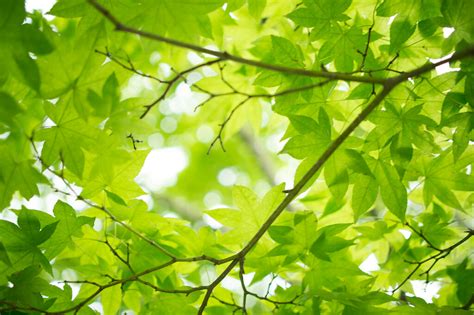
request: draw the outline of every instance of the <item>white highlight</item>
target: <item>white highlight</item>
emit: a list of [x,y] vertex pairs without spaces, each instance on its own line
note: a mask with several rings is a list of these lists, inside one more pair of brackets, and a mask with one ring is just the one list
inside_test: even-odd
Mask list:
[[226,186],[231,186],[235,184],[237,180],[237,175],[236,171],[232,168],[228,167],[230,168],[225,168],[220,171],[218,175],[218,180],[221,185]]
[[171,117],[166,117],[162,119],[160,123],[160,126],[163,131],[167,133],[173,133],[177,128],[177,120]]
[[375,255],[376,254],[371,253],[359,266],[359,269],[366,273],[371,273],[371,272],[380,270],[380,268],[378,264],[378,261]]
[[188,158],[184,150],[179,147],[167,147],[169,148],[155,149],[149,153],[141,170],[135,181],[146,189],[153,191],[157,191],[164,187],[168,187],[173,185],[176,183],[178,174],[188,165]]
[[150,64],[154,65],[158,64],[158,63],[161,59],[161,54],[158,52],[153,52],[150,56],[149,60]]
[[203,214],[203,221],[209,226],[213,229],[219,229],[223,227],[223,225],[221,224],[216,220],[210,216],[206,214]]
[[148,143],[151,148],[156,149],[161,148],[163,145],[164,144],[164,140],[163,136],[159,133],[154,133],[148,137]]
[[213,140],[214,136],[214,132],[212,128],[207,125],[201,125],[196,131],[196,138],[197,138],[199,142],[204,143],[206,144],[211,142]]
[[443,30],[443,36],[444,38],[448,38],[454,31],[455,29],[451,27],[445,27],[441,30]]
[[42,1],[34,0],[26,0],[25,5],[25,10],[29,12],[33,12],[34,10],[38,10],[43,13],[44,16],[46,20],[50,21],[54,19],[53,15],[45,14],[50,11],[53,6],[56,2],[56,0],[40,0]]
[[413,288],[414,293],[417,297],[421,298],[427,302],[428,303],[432,303],[432,299],[435,298],[439,297],[438,293],[441,287],[440,283],[436,281],[426,283],[424,280],[411,280],[410,282]]
[[405,239],[409,239],[412,233],[411,232],[411,231],[403,229],[399,229],[398,231],[402,234]]
[[[436,69],[437,74],[441,74],[454,71],[458,71],[461,69],[459,68],[451,68],[448,62],[445,63],[437,67],[436,67],[435,71]],[[434,63],[450,58],[453,54],[454,53],[450,54],[438,59],[429,59],[430,62]]]
[[204,200],[203,200],[205,205],[208,209],[216,207],[217,205],[222,203],[222,201],[221,194],[217,191],[210,191],[204,196]]

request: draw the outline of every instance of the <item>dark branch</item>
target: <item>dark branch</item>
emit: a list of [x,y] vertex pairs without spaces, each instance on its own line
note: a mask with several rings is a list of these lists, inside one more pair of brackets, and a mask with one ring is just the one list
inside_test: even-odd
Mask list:
[[384,84],[387,79],[382,79],[363,76],[358,76],[336,72],[316,71],[264,63],[260,61],[257,61],[230,54],[226,52],[218,51],[209,49],[196,45],[180,41],[130,27],[126,26],[113,16],[111,12],[95,0],[88,0],[90,4],[96,8],[104,17],[114,24],[117,31],[135,34],[145,38],[169,44],[173,46],[189,49],[198,52],[214,56],[222,60],[227,60],[268,70],[293,75],[298,75],[310,77],[314,77],[327,78],[333,80],[340,80],[356,82],[361,82],[379,84]]

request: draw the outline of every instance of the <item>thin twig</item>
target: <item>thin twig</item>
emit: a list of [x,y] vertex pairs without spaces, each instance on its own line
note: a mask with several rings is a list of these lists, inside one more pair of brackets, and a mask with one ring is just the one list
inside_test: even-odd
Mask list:
[[169,82],[170,81],[164,80],[163,80],[157,77],[143,72],[137,69],[136,68],[129,57],[127,57],[127,62],[128,64],[123,63],[120,59],[111,53],[110,52],[106,46],[106,51],[104,52],[97,49],[95,49],[95,52],[108,58],[112,61],[119,65],[123,68],[132,72],[138,75],[149,79],[154,80],[160,83],[168,84]]
[[164,100],[170,91],[171,89],[175,84],[175,83],[181,79],[183,79],[184,75],[203,67],[208,66],[210,66],[221,61],[223,59],[215,59],[210,61],[209,61],[196,65],[185,70],[177,73],[174,77],[167,82],[166,81],[167,86],[163,92],[156,100],[149,104],[144,106],[145,110],[140,117],[140,119],[142,119],[147,115],[150,110],[160,102]]
[[[462,239],[450,246],[444,249],[438,249],[429,245],[432,248],[437,251],[437,253],[424,259],[420,261],[404,261],[410,264],[416,265],[415,267],[404,279],[396,288],[391,291],[392,294],[398,290],[412,277],[421,266],[431,261],[431,264],[427,270],[419,275],[426,275],[426,282],[429,282],[429,273],[440,260],[448,256],[453,250],[461,245],[471,238],[474,234],[474,230],[468,230],[466,235]],[[421,237],[426,241],[426,238],[420,234],[416,233]],[[428,245],[430,243],[427,241]]]
[[218,134],[211,143],[208,149],[207,153],[208,155],[216,142],[219,142],[220,146],[225,153],[225,148],[223,142],[222,135],[223,137],[223,132],[226,126],[233,116],[237,110],[241,107],[249,100],[250,100],[250,97],[247,97],[244,99],[236,105],[235,105],[226,118],[220,125],[219,123],[219,130]]

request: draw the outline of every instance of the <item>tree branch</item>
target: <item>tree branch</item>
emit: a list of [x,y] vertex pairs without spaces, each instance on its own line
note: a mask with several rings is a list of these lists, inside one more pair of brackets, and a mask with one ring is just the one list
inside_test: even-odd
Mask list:
[[95,0],[87,0],[91,5],[107,19],[114,24],[116,30],[119,31],[138,35],[142,37],[147,38],[174,46],[189,49],[198,52],[214,56],[222,60],[226,60],[259,68],[291,75],[298,75],[310,77],[315,77],[326,78],[334,80],[340,80],[356,82],[361,82],[379,84],[384,84],[386,79],[380,78],[376,78],[365,76],[358,76],[337,72],[317,71],[298,68],[293,68],[279,65],[264,63],[264,62],[248,59],[225,52],[213,50],[189,43],[184,42],[127,26],[122,23],[107,9]]
[[228,275],[233,269],[257,243],[283,211],[299,194],[303,188],[310,180],[322,167],[325,163],[345,140],[349,137],[352,132],[357,128],[397,85],[412,77],[418,76],[422,74],[430,71],[440,65],[474,55],[474,46],[464,51],[455,54],[451,57],[433,64],[428,64],[412,71],[408,72],[387,80],[384,84],[381,92],[377,94],[373,100],[369,104],[351,123],[330,145],[310,169],[296,185],[291,189],[287,195],[243,249],[239,252],[231,263],[219,276],[208,289],[200,307],[198,314],[202,314],[205,308],[214,287]]

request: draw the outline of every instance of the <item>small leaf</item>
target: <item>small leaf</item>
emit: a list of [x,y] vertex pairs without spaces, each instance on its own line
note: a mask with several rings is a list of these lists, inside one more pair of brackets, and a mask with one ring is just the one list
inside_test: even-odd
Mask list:
[[374,174],[381,188],[380,190],[382,198],[388,210],[394,214],[404,223],[405,218],[405,214],[407,205],[407,194],[406,190],[404,186],[401,182],[397,173],[394,167],[379,160],[375,162]]
[[6,265],[11,267],[12,265],[12,264],[8,255],[8,253],[5,247],[1,241],[0,242],[0,261],[1,261],[6,264]]
[[348,99],[352,100],[361,99],[368,99],[374,90],[374,88],[371,84],[367,84],[364,83],[357,85],[351,92],[348,98]]
[[101,296],[101,303],[103,307],[104,314],[117,314],[120,309],[120,307],[122,303],[122,290],[120,286],[115,285],[102,291]]
[[291,227],[287,226],[271,226],[268,231],[270,237],[278,243],[283,244],[291,244],[292,242],[292,236],[291,234],[293,230]]
[[27,55],[22,54],[18,54],[13,57],[25,83],[29,85],[33,90],[39,91],[40,86],[41,84],[39,70],[36,62]]
[[373,175],[367,163],[363,157],[358,151],[350,149],[345,149],[345,153],[348,159],[348,167],[352,169],[354,172],[362,174],[368,176],[373,176]]
[[33,212],[23,207],[18,216],[18,225],[27,236],[32,240],[36,240],[37,237],[40,230],[40,223],[38,219],[33,213]]
[[414,32],[417,26],[411,24],[407,19],[396,18],[392,23],[390,27],[390,50],[392,53],[397,51],[401,49],[402,45],[409,39]]
[[38,245],[43,243],[51,237],[55,231],[57,226],[59,222],[58,221],[47,225],[42,229],[38,235],[37,243]]
[[328,254],[334,252],[341,250],[354,244],[353,240],[346,240],[342,238],[335,236],[328,237],[328,235],[323,232],[313,244],[310,250],[312,254],[319,258],[324,260],[331,261],[331,260]]
[[362,175],[360,175],[355,178],[355,183],[353,188],[352,197],[352,207],[354,211],[354,219],[356,220],[363,214],[372,206],[376,199],[378,192],[378,185],[373,177]]
[[346,168],[346,163],[343,155],[336,153],[326,161],[324,169],[324,175],[326,183],[330,191],[334,198],[339,200],[343,199],[347,191],[349,183],[349,177]]
[[6,93],[2,92],[0,92],[0,123],[2,122],[8,125],[12,125],[14,116],[21,112],[22,112],[22,108],[21,108],[13,97]]
[[103,190],[105,191],[108,198],[114,202],[120,205],[127,206],[126,202],[118,195],[114,193],[107,190]]
[[460,118],[457,123],[457,127],[453,137],[453,151],[454,161],[457,161],[462,154],[466,149],[469,143],[471,131],[472,131],[474,123],[474,115],[471,111],[471,113],[462,113]]
[[272,55],[275,59],[277,63],[287,66],[293,66],[304,67],[304,58],[300,47],[296,45],[287,39],[282,37],[276,36],[271,36],[273,50]]
[[291,123],[300,134],[304,134],[312,132],[318,132],[319,128],[318,124],[315,120],[310,117],[298,115],[290,115],[289,118]]

